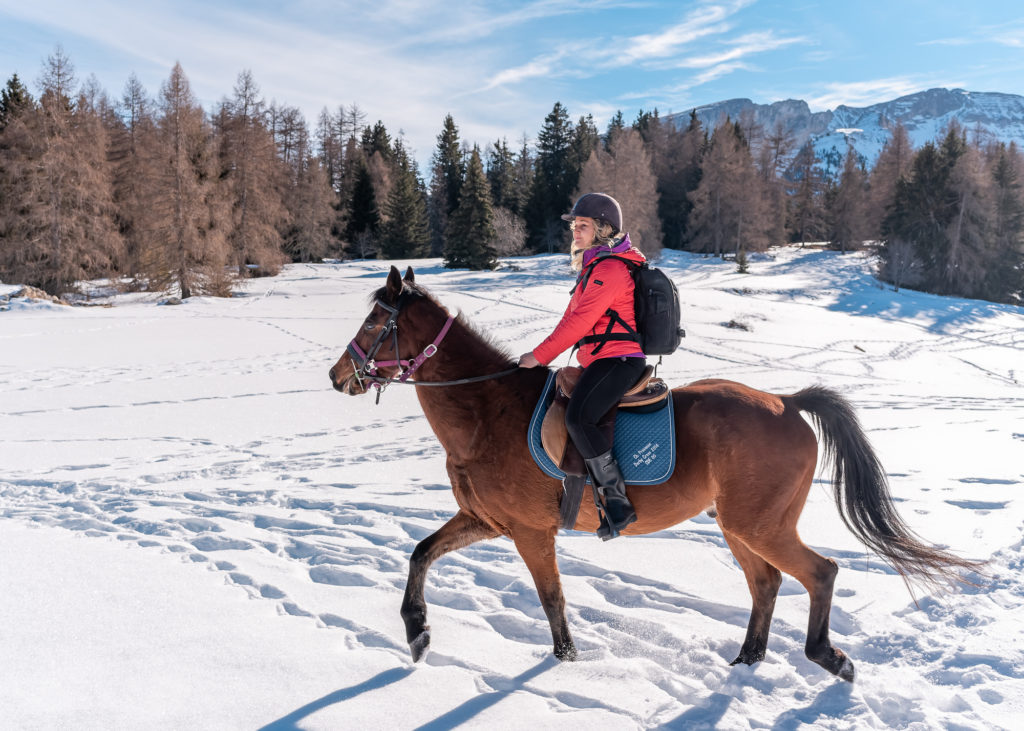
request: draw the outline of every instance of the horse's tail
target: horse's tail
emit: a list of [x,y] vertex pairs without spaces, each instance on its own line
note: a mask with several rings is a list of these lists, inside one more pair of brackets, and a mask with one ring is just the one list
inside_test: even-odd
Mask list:
[[823,442],[825,460],[831,460],[833,467],[833,491],[836,504],[843,522],[864,544],[885,559],[901,576],[910,589],[912,578],[933,586],[960,581],[970,583],[961,575],[961,571],[977,571],[981,565],[925,544],[908,526],[897,512],[889,490],[887,477],[862,428],[851,404],[836,392],[816,385],[800,391],[792,396],[797,407],[809,414],[818,428]]

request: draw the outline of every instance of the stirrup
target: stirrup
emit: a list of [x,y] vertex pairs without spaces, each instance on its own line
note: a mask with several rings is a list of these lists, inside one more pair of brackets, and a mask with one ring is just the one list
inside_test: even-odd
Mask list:
[[598,497],[598,490],[594,489],[594,496],[595,504],[600,520],[600,524],[597,530],[596,535],[604,541],[608,541],[621,535],[621,531],[638,520],[635,510],[617,527],[612,525],[608,518],[607,511],[605,505],[601,503]]

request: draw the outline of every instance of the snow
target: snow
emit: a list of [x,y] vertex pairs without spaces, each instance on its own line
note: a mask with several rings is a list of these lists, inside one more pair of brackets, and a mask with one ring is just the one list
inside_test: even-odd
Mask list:
[[[525,728],[558,729],[597,724],[612,728],[1016,728],[1024,708],[1024,467],[1024,313],[1018,308],[888,289],[873,278],[868,257],[789,247],[751,258],[749,276],[715,259],[667,251],[660,263],[681,286],[687,339],[658,372],[674,385],[715,375],[780,393],[822,382],[852,400],[889,475],[900,512],[917,532],[965,557],[988,560],[987,575],[952,593],[911,597],[898,577],[843,529],[824,481],[814,487],[799,527],[806,543],[838,562],[831,637],[857,664],[857,681],[845,684],[804,658],[807,592],[785,577],[764,662],[730,668],[743,637],[750,605],[746,585],[713,520],[703,515],[659,534],[602,542],[591,535],[566,531],[557,542],[568,613],[581,658],[559,664],[530,576],[508,539],[480,543],[440,559],[428,574],[426,597],[434,642],[424,662],[411,664],[399,612],[410,553],[456,511],[439,448],[410,389],[390,388],[379,405],[331,391],[326,375],[366,313],[366,297],[387,274],[381,261],[289,266],[276,278],[250,280],[242,296],[226,300],[193,298],[174,308],[139,294],[108,297],[115,306],[82,308],[12,301],[0,324],[0,728]],[[419,282],[517,354],[535,345],[555,325],[572,282],[563,256],[507,259],[497,272],[447,271],[435,260],[412,261]]]

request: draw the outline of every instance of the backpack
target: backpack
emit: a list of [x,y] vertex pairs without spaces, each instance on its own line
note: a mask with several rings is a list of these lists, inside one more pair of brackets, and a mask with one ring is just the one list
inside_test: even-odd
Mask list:
[[[681,312],[677,287],[663,271],[650,266],[647,262],[640,263],[612,254],[606,254],[593,262],[609,258],[623,262],[630,271],[634,284],[634,316],[637,330],[632,329],[613,309],[606,312],[611,318],[606,333],[584,336],[577,345],[600,343],[594,351],[595,356],[608,340],[630,340],[638,342],[644,355],[668,355],[676,350],[686,333],[681,326]],[[593,270],[593,263],[578,284],[584,289]],[[626,333],[611,333],[612,326],[616,321],[626,329]]]

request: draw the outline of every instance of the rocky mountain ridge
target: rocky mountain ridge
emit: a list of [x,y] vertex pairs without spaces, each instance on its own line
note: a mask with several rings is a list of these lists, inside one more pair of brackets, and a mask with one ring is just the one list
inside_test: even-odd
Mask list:
[[[833,171],[841,164],[848,145],[852,145],[869,166],[873,164],[882,148],[891,136],[890,129],[898,122],[904,125],[915,148],[939,137],[954,119],[972,135],[981,135],[987,140],[1024,145],[1024,96],[994,92],[975,92],[958,89],[934,88],[865,107],[841,105],[833,110],[812,112],[806,101],[792,99],[766,104],[756,104],[749,99],[732,99],[698,107],[693,111],[708,130],[726,116],[733,120],[750,118],[769,133],[779,125],[794,136],[794,152],[809,139],[813,142],[826,170]],[[678,126],[688,125],[689,111],[669,116]]]

